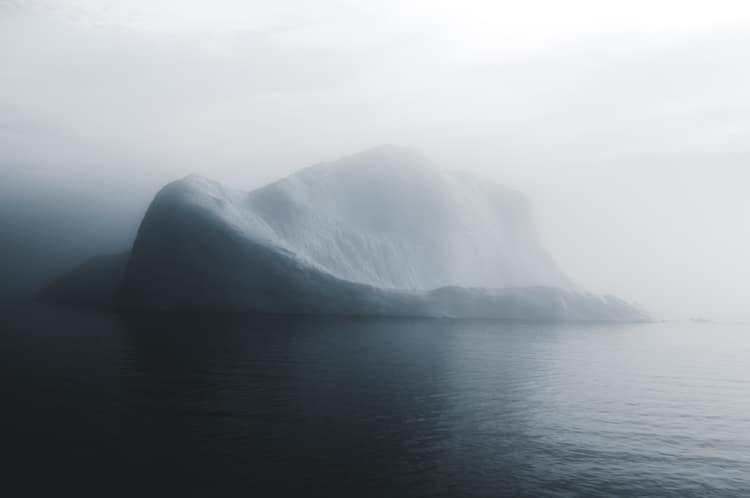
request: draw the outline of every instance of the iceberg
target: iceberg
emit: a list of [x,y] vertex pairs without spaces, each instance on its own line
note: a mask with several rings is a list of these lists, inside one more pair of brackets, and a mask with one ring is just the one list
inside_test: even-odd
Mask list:
[[[114,305],[121,310],[226,311],[305,314],[409,316],[564,321],[634,321],[648,318],[640,309],[612,296],[599,296],[583,291],[566,276],[542,247],[528,200],[519,193],[469,174],[440,171],[414,150],[393,146],[383,146],[332,162],[314,165],[249,193],[232,189],[196,174],[166,185],[154,198],[143,219],[114,296]],[[68,276],[47,296],[66,294],[62,282],[85,280]]]

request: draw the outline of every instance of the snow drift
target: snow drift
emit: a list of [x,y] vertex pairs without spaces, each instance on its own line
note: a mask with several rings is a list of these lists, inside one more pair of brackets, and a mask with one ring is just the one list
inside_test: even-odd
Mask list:
[[196,175],[169,184],[158,193],[144,217],[125,270],[115,304],[123,309],[241,311],[286,313],[395,315],[502,318],[532,320],[638,320],[646,318],[638,309],[614,297],[602,297],[579,291],[544,251],[535,230],[529,203],[518,193],[466,174],[442,172],[431,167],[423,157],[410,150],[388,145],[330,163],[318,164],[252,192],[237,191]]

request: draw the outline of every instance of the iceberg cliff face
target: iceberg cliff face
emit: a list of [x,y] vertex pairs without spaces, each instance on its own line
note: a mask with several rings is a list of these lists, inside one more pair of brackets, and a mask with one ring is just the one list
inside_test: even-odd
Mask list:
[[472,317],[560,320],[635,320],[645,318],[638,310],[615,298],[604,298],[578,291],[540,246],[527,201],[520,194],[468,175],[436,171],[417,153],[394,147],[382,147],[337,161],[313,166],[253,192],[234,191],[203,177],[191,176],[168,185],[159,192],[146,213],[132,251],[117,301],[120,308],[225,310],[288,313],[359,314]]

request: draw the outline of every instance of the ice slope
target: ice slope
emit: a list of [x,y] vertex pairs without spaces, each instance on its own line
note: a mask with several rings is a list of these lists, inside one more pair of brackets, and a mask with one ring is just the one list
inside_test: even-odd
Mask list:
[[615,298],[604,298],[577,291],[540,246],[528,203],[520,194],[468,175],[438,171],[416,152],[397,147],[382,147],[337,161],[316,165],[255,191],[243,192],[227,188],[206,178],[191,176],[167,185],[156,196],[143,219],[117,300],[120,308],[225,310],[288,313],[356,314],[472,317],[563,320],[631,320],[645,317],[638,310]]
[[543,250],[536,234],[528,202],[520,194],[465,174],[443,172],[434,168],[419,154],[407,149],[391,146],[378,148],[331,163],[316,165],[248,194],[234,195],[232,211],[263,225],[276,243],[338,278],[384,287],[403,289],[431,289],[448,285],[479,287],[499,287],[541,285],[569,287],[570,283]]

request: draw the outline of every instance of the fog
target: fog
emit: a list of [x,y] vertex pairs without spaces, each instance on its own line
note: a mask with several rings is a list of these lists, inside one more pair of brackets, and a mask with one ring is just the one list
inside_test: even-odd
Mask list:
[[202,2],[28,1],[0,1],[0,272],[0,299],[10,302],[22,298],[60,271],[92,255],[126,249],[152,196],[166,182],[194,172],[249,190],[298,169],[387,142],[419,148],[441,168],[469,170],[524,192],[532,199],[546,244],[562,268],[585,288],[637,301],[661,318],[705,316],[729,320],[750,320],[750,230],[746,227],[750,120],[750,8],[744,2],[636,1],[615,3],[590,1],[479,2],[231,1]]

